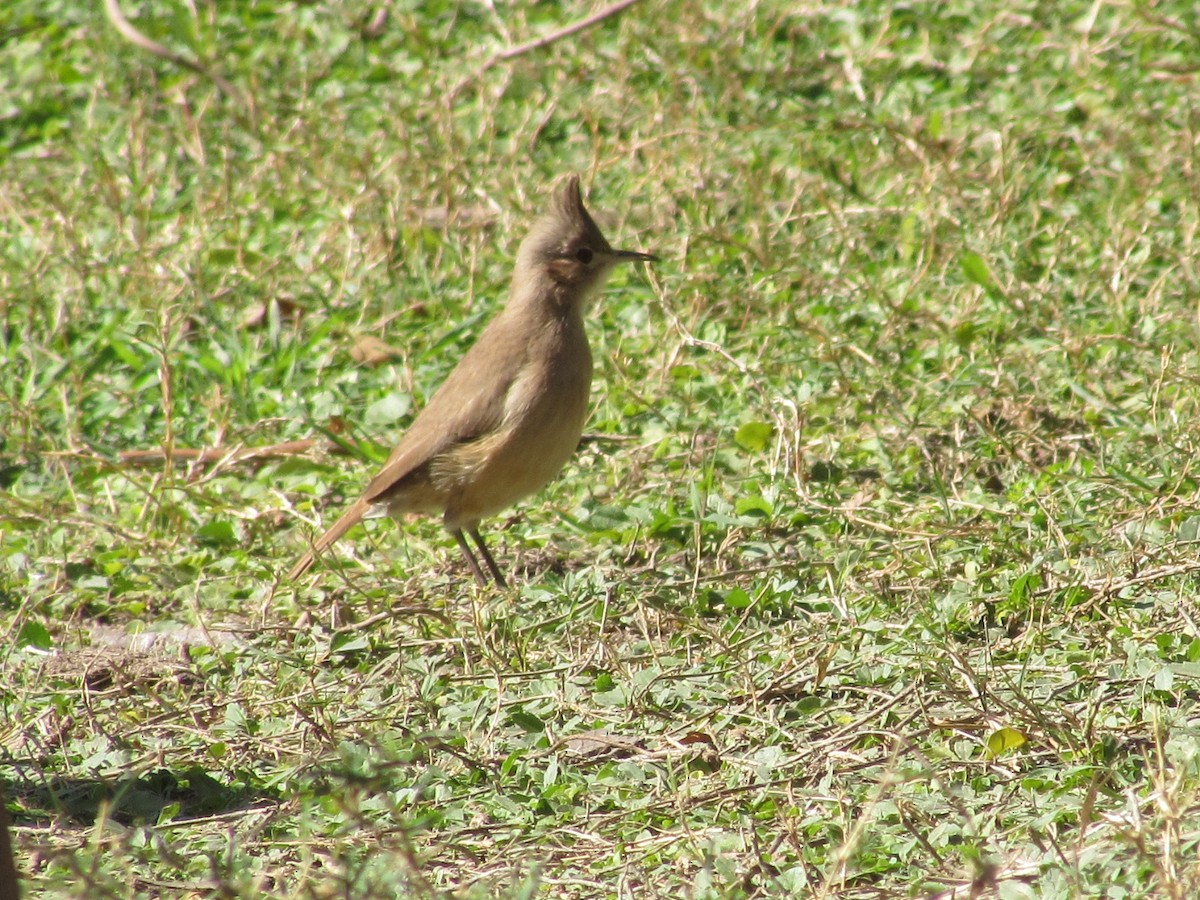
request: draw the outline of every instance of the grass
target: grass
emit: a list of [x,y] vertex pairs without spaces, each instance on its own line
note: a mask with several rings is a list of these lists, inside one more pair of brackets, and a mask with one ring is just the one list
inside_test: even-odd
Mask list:
[[[15,2],[0,12],[0,748],[0,768],[28,895],[106,897],[1195,897],[1200,782],[1197,431],[1199,354],[1195,11],[1189,3],[638,4],[592,29],[489,67],[496,53],[589,15],[589,4],[394,4],[375,35],[370,4],[213,4],[125,7],[141,31],[221,72],[244,97],[123,43],[97,5]],[[654,250],[663,263],[616,275],[589,322],[597,367],[590,435],[558,482],[488,526],[516,588],[478,591],[437,522],[356,527],[331,563],[296,587],[280,575],[356,493],[504,296],[515,246],[557,177],[580,171],[613,244]],[[256,447],[311,438],[312,450],[268,458],[165,461],[182,449]],[[388,345],[363,363],[367,337]]]

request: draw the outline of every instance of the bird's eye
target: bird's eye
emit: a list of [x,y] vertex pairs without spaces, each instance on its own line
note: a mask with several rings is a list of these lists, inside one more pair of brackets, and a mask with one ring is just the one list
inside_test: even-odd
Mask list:
[[590,263],[593,258],[593,251],[587,247],[581,247],[576,251],[574,255],[577,260],[585,265]]

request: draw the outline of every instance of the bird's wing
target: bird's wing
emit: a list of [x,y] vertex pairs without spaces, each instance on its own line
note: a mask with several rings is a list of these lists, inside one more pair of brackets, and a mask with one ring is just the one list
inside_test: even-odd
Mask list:
[[524,336],[509,328],[503,317],[498,317],[488,327],[443,383],[403,436],[380,471],[367,486],[362,499],[370,503],[378,501],[402,482],[408,475],[454,444],[472,441],[498,428],[505,410],[505,398],[519,375],[525,359],[528,342]]

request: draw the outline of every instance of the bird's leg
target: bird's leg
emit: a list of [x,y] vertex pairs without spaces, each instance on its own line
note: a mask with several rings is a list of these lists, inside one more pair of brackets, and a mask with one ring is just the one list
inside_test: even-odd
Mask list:
[[477,528],[473,528],[468,532],[477,546],[484,559],[485,563],[495,582],[501,588],[507,588],[507,583],[497,564],[486,546],[482,537]]
[[[461,529],[456,529],[451,532],[456,540],[477,582],[481,586],[486,587],[488,582],[475,556],[465,538]],[[494,567],[495,564],[489,559],[490,567]]]

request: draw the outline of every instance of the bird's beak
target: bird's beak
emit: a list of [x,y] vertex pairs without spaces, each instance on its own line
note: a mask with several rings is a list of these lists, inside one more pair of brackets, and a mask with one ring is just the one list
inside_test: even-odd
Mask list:
[[658,257],[652,254],[639,251],[627,250],[615,250],[614,255],[617,261],[622,262],[626,261],[631,262],[641,261],[648,262],[658,262]]

